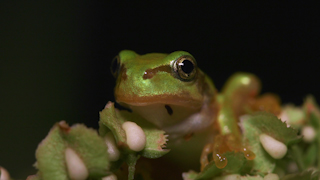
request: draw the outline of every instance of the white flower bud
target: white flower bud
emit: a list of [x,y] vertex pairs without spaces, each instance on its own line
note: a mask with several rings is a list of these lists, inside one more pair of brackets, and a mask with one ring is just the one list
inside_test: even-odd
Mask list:
[[119,159],[120,153],[116,145],[114,137],[112,133],[111,132],[109,133],[105,136],[105,141],[108,148],[109,160],[112,161],[117,161]]
[[135,123],[133,122],[128,121],[124,123],[123,122],[122,127],[125,131],[126,135],[127,143],[130,149],[134,151],[139,151],[143,150],[146,144],[146,137],[142,128]]
[[277,140],[270,136],[265,134],[262,134],[259,136],[260,140],[260,141],[263,147],[268,153],[271,156],[275,159],[280,159],[284,157],[287,152],[287,148],[285,144]]
[[301,133],[303,136],[303,141],[307,142],[309,143],[313,141],[316,135],[316,133],[315,129],[311,126],[304,126],[301,131]]
[[65,156],[68,172],[70,179],[75,180],[86,180],[89,174],[88,170],[85,165],[81,158],[80,158],[74,150],[70,148],[66,148],[65,152]]
[[0,180],[10,180],[10,176],[7,170],[4,168],[0,166],[0,170],[1,174],[0,176]]

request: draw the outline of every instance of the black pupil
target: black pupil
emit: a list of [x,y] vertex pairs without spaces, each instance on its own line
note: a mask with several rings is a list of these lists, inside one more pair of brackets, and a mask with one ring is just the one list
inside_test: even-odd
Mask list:
[[189,60],[184,60],[181,64],[180,63],[181,69],[184,73],[189,74],[194,70],[194,64]]

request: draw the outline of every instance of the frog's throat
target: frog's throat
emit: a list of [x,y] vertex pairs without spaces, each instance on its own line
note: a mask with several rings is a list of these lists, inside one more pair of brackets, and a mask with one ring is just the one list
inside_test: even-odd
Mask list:
[[196,109],[188,107],[184,107],[170,104],[162,104],[158,103],[160,104],[153,104],[146,106],[129,106],[133,113],[139,114],[142,117],[153,124],[162,129],[163,128],[172,126],[183,121],[190,116],[200,111],[200,109]]
[[165,130],[169,134],[171,138],[178,138],[182,136],[196,132],[202,131],[211,127],[216,117],[218,111],[218,107],[217,102],[215,96],[209,96],[205,95],[201,108],[196,108],[189,106],[185,106],[170,104],[158,103],[148,104],[143,106],[139,104],[140,106],[131,105],[127,104],[125,105],[129,108],[135,113],[142,117],[146,120],[154,124],[158,127]]
[[163,129],[169,134],[172,139],[178,138],[187,134],[192,134],[196,132],[200,132],[206,129],[211,128],[213,123],[216,119],[218,110],[219,112],[219,107],[217,101],[213,99],[215,98],[209,97],[205,97],[205,100],[202,107],[201,107],[200,111],[197,112],[192,114],[186,118],[181,122],[169,127],[164,127]]

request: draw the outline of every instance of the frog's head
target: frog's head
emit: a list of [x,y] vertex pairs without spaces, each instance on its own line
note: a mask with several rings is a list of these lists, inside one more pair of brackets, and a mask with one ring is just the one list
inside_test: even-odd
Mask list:
[[203,104],[205,91],[215,92],[211,89],[207,90],[213,86],[208,78],[197,66],[195,58],[187,52],[183,51],[177,51],[170,54],[156,53],[141,55],[129,50],[123,50],[115,58],[112,63],[111,72],[116,77],[115,97],[117,102],[125,106],[130,108],[158,126],[167,126],[179,121],[191,113],[199,110]]

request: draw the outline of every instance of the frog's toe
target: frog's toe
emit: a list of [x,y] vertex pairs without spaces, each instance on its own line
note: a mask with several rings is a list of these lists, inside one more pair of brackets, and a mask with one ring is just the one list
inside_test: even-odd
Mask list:
[[203,170],[205,166],[206,166],[212,161],[214,161],[217,168],[221,169],[225,167],[227,165],[228,161],[227,156],[226,158],[225,153],[230,152],[242,152],[245,158],[249,160],[253,160],[255,158],[255,154],[247,147],[243,145],[241,139],[233,136],[231,135],[218,135],[217,137],[216,135],[214,142],[206,145],[203,150],[202,153],[200,161],[201,165],[201,170]]

